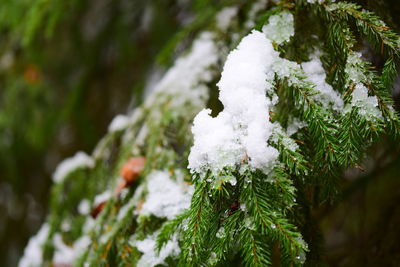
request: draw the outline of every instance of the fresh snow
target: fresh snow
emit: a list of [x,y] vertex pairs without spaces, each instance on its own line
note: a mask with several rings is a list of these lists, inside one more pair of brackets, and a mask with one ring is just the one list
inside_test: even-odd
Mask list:
[[110,124],[108,128],[108,132],[112,132],[119,131],[123,130],[128,127],[130,123],[130,119],[129,116],[123,115],[116,115]]
[[90,212],[91,207],[90,202],[88,199],[85,199],[81,200],[81,201],[78,206],[78,210],[79,214],[84,215],[88,215]]
[[365,86],[361,84],[357,84],[354,90],[351,95],[352,97],[351,105],[354,107],[358,107],[358,111],[359,115],[365,117],[369,118],[369,120],[382,120],[383,118],[381,111],[378,108],[378,100],[376,96],[368,96],[368,90]]
[[286,131],[289,136],[291,136],[298,132],[301,129],[305,127],[307,127],[307,123],[303,121],[302,122],[299,118],[295,118],[293,117],[289,119],[288,126],[286,127]]
[[312,61],[302,63],[301,66],[304,71],[307,75],[310,81],[316,86],[315,88],[319,93],[313,96],[313,98],[319,101],[325,108],[329,108],[331,105],[334,110],[338,111],[342,111],[344,104],[342,99],[339,93],[333,89],[331,85],[326,82],[326,76],[325,71],[322,65],[322,63],[317,55],[314,55],[311,60]]
[[216,24],[219,29],[223,31],[226,31],[229,27],[232,22],[232,21],[237,14],[238,12],[238,7],[234,6],[230,7],[227,7],[221,10],[216,16]]
[[178,242],[176,234],[165,244],[157,255],[156,248],[156,240],[158,233],[158,231],[143,240],[139,240],[135,241],[135,245],[140,252],[143,253],[136,266],[147,267],[153,267],[153,266],[165,264],[165,259],[168,257],[177,257],[180,253],[180,248]]
[[294,20],[293,16],[290,12],[284,11],[276,15],[272,15],[269,19],[267,25],[263,26],[262,31],[264,32],[268,39],[278,44],[280,44],[284,42],[289,41],[290,37],[294,35]]
[[107,201],[111,198],[112,194],[110,190],[107,190],[102,193],[95,196],[94,202],[94,206],[96,206],[102,203]]
[[218,51],[214,40],[214,34],[210,32],[203,32],[199,37],[199,38],[194,41],[190,52],[176,60],[175,64],[173,65],[154,88],[154,93],[152,93],[146,101],[146,104],[151,106],[157,103],[160,93],[173,95],[173,106],[181,106],[187,102],[196,107],[203,107],[208,94],[207,87],[202,84],[208,82],[213,78],[211,67],[216,65],[218,58]]
[[74,156],[66,159],[61,162],[57,167],[53,175],[53,181],[57,183],[61,182],[66,178],[68,174],[74,171],[79,168],[93,168],[94,166],[94,160],[84,152],[77,152]]
[[183,181],[179,184],[173,180],[171,178],[168,172],[160,171],[153,171],[148,177],[147,191],[148,191],[147,197],[140,211],[140,215],[153,215],[157,217],[172,219],[190,206],[191,198],[193,191],[193,186],[185,185]]
[[55,250],[53,257],[53,261],[57,266],[57,264],[72,265],[85,249],[90,245],[91,241],[89,237],[85,235],[75,241],[73,245],[71,246],[66,245],[62,239],[62,234],[56,233],[53,238],[53,242]]
[[290,138],[288,134],[286,132],[278,122],[273,123],[274,127],[273,128],[273,135],[272,133],[271,141],[275,143],[276,144],[280,143],[287,149],[292,151],[296,151],[298,148],[298,146],[294,140]]
[[347,82],[347,86],[354,86],[354,89],[351,95],[352,99],[350,105],[346,107],[346,111],[351,110],[351,107],[357,107],[359,115],[364,117],[369,120],[373,121],[378,120],[382,120],[383,116],[381,111],[378,106],[378,100],[376,96],[368,96],[368,88],[363,84],[368,84],[371,82],[372,78],[367,75],[361,70],[366,67],[366,63],[362,59],[362,54],[358,52],[354,52],[348,55],[346,64],[345,71],[348,77]]
[[48,224],[44,223],[41,227],[37,234],[30,239],[26,248],[25,248],[23,257],[20,259],[19,263],[19,267],[38,267],[42,266],[43,256],[43,248],[42,248],[49,234],[49,230],[50,228]]
[[198,114],[194,120],[192,131],[194,135],[194,142],[189,157],[189,168],[194,172],[203,173],[208,169],[214,172],[221,171],[223,167],[235,166],[249,159],[249,165],[253,168],[268,172],[278,156],[278,151],[266,143],[272,132],[272,125],[269,121],[269,108],[271,101],[265,94],[272,89],[272,82],[274,75],[272,68],[275,59],[278,55],[271,43],[262,32],[254,31],[243,38],[238,47],[229,54],[222,73],[221,79],[218,84],[220,91],[219,98],[224,106],[224,110],[213,119],[210,115],[210,110],[204,110]]

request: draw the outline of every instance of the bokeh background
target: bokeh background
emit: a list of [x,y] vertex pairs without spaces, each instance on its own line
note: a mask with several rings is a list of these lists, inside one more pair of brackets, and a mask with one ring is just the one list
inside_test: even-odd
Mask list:
[[[175,55],[186,46],[194,32],[188,25],[198,25],[209,18],[213,7],[222,1],[211,0],[67,0],[0,0],[0,266],[15,266],[30,236],[37,231],[46,215],[52,173],[59,162],[79,150],[90,153],[115,115],[126,112],[142,102],[146,85],[159,77]],[[344,174],[341,202],[320,208],[315,216],[321,221],[314,226],[323,230],[326,245],[321,249],[330,265],[361,266],[363,262],[376,262],[380,266],[396,266],[400,261],[400,187],[400,164],[399,145],[384,137],[382,142],[371,150],[364,168],[350,170]],[[400,32],[400,6],[396,0],[359,0],[359,4],[379,14],[396,32]],[[393,92],[398,108],[400,84],[397,80]],[[371,59],[378,68],[382,64],[379,57],[371,55]]]

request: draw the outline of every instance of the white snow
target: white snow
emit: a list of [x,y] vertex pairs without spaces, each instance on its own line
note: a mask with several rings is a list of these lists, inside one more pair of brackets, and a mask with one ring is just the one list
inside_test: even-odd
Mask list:
[[291,136],[296,133],[301,129],[308,126],[306,122],[301,120],[297,118],[290,118],[287,126],[286,131],[289,136]]
[[232,7],[226,7],[221,10],[216,16],[216,24],[219,29],[223,31],[226,31],[229,27],[232,22],[232,21],[237,14],[238,12],[238,7],[234,6],[230,6]]
[[91,207],[90,202],[89,200],[85,199],[81,200],[81,201],[78,206],[78,212],[82,215],[88,215],[90,212]]
[[304,76],[305,76],[304,71],[303,71],[298,63],[297,63],[283,58],[277,57],[273,65],[273,69],[276,74],[280,77],[285,78],[287,78],[289,86],[290,85],[298,85],[302,81],[298,78]]
[[153,106],[159,100],[159,93],[173,95],[172,101],[173,106],[179,106],[188,103],[196,107],[203,107],[208,94],[207,89],[202,83],[208,82],[213,78],[211,67],[217,64],[218,58],[218,51],[215,43],[213,39],[214,37],[213,33],[209,32],[203,32],[194,42],[190,52],[176,60],[175,64],[167,72],[156,86],[153,92],[146,101],[147,106]]
[[196,116],[192,130],[194,137],[194,142],[189,157],[189,167],[192,172],[202,173],[209,169],[213,172],[221,171],[223,167],[237,165],[249,158],[249,166],[268,172],[278,156],[278,151],[266,143],[272,132],[272,125],[269,121],[269,108],[271,101],[265,94],[272,89],[272,80],[274,76],[272,68],[275,58],[279,56],[263,33],[254,30],[252,33],[243,38],[238,47],[229,54],[223,70],[221,79],[218,84],[220,91],[219,97],[225,108],[217,117],[211,118],[209,110],[204,110]]
[[173,236],[160,251],[158,256],[155,250],[156,248],[156,238],[158,233],[157,232],[142,240],[138,240],[134,242],[138,250],[143,253],[143,254],[137,263],[137,266],[146,267],[152,267],[158,265],[165,264],[165,259],[170,256],[173,257],[177,257],[180,253],[180,249],[176,235]]
[[24,251],[24,256],[20,259],[19,263],[19,267],[38,267],[42,266],[43,256],[43,252],[42,247],[48,236],[49,232],[49,225],[45,222],[41,227],[37,234],[30,239]]
[[193,187],[182,183],[179,184],[173,180],[171,178],[168,172],[162,171],[154,171],[149,174],[147,188],[148,192],[147,197],[140,211],[140,215],[153,215],[157,217],[172,219],[190,206],[191,198],[193,191]]
[[[321,4],[325,2],[325,0],[307,0],[307,2],[312,4],[317,3]],[[334,2],[335,2],[335,0],[331,1]]]
[[289,41],[290,37],[294,35],[294,20],[293,16],[290,12],[284,11],[272,16],[269,19],[267,24],[263,26],[262,31],[264,32],[268,39],[278,44],[285,43],[283,42]]
[[318,56],[314,55],[311,61],[301,63],[302,68],[307,75],[310,81],[316,85],[315,89],[320,93],[315,95],[314,94],[313,98],[319,101],[325,108],[329,108],[332,105],[333,110],[339,111],[343,110],[344,103],[339,93],[333,89],[331,85],[326,82],[326,74],[321,62]]
[[85,153],[83,152],[77,152],[74,156],[66,159],[61,162],[57,167],[53,175],[53,180],[55,183],[59,183],[63,181],[67,176],[70,173],[78,169],[79,168],[93,168],[95,163],[93,159]]
[[358,107],[358,114],[364,117],[369,118],[369,120],[382,120],[383,118],[381,111],[377,108],[378,106],[378,100],[376,96],[368,96],[368,90],[365,86],[361,84],[357,84],[355,87],[354,91],[352,93],[352,98],[351,105],[354,107]]
[[379,120],[383,119],[382,113],[378,106],[378,100],[376,96],[368,96],[368,88],[363,84],[368,84],[371,82],[372,78],[366,75],[362,70],[363,68],[367,67],[366,63],[362,59],[361,53],[355,52],[349,54],[347,59],[345,71],[348,77],[347,82],[347,87],[356,86],[351,94],[352,98],[350,105],[346,107],[346,111],[350,111],[352,107],[357,107],[359,115],[360,115],[371,121]]
[[61,234],[57,233],[56,233],[53,238],[53,242],[55,249],[54,256],[53,254],[53,259],[54,263],[58,264],[62,264],[69,265],[74,263],[74,262],[89,245],[91,241],[89,237],[85,235],[80,238],[74,242],[75,243],[71,246],[66,245],[62,239],[62,238]]
[[369,77],[362,71],[366,66],[365,62],[362,59],[362,54],[358,52],[353,52],[348,55],[348,56],[346,64],[345,71],[348,76],[348,84],[346,85],[350,86],[352,82],[353,83],[367,83],[371,81],[370,77]]
[[287,149],[292,151],[296,151],[298,148],[298,146],[294,140],[289,137],[289,136],[277,121],[272,125],[274,125],[273,132],[271,139],[271,141],[272,141],[277,144],[277,143],[281,142],[282,145]]
[[123,115],[122,116],[121,114],[114,117],[108,128],[108,132],[112,132],[119,131],[123,130],[128,127],[130,123],[130,119],[129,116]]
[[100,194],[95,196],[94,202],[94,206],[96,206],[102,203],[107,201],[111,198],[112,194],[110,190],[108,190],[104,191],[104,192]]

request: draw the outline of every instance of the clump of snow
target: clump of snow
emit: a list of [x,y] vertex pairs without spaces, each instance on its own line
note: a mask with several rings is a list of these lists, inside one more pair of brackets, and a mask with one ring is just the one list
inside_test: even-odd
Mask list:
[[293,16],[290,12],[284,11],[270,17],[267,25],[263,26],[262,31],[264,32],[268,39],[278,44],[285,43],[283,42],[289,41],[290,37],[294,35],[294,20]]
[[[368,96],[368,89],[363,83],[367,84],[371,82],[372,78],[367,75],[363,70],[367,65],[362,59],[362,53],[354,52],[349,54],[347,60],[346,64],[345,71],[348,77],[347,82],[347,86],[355,86],[355,87],[351,95],[352,96],[352,100],[350,104],[353,107],[357,107],[359,115],[364,117],[369,120],[380,120],[384,118],[381,111],[378,107],[378,100],[376,96]],[[349,111],[352,107],[346,107],[346,110]]]
[[299,120],[301,119],[295,118],[291,118],[288,123],[288,125],[286,129],[287,134],[290,136],[291,136],[296,133],[301,129],[305,127],[307,127],[307,123],[304,121]]
[[194,137],[194,145],[189,156],[189,168],[199,173],[204,169],[211,169],[215,171],[221,170],[225,167],[234,167],[241,158],[245,159],[245,150],[239,142],[239,136],[234,130],[234,126],[230,123],[232,118],[229,114],[221,112],[217,117],[213,118],[210,115],[212,110],[206,109],[202,111],[195,117],[192,129]]
[[[307,2],[312,4],[317,3],[321,4],[325,2],[325,0],[307,0]],[[331,1],[334,2],[335,2],[335,0]]]
[[61,226],[61,230],[64,232],[69,232],[71,229],[71,221],[68,219],[66,219],[62,221]]
[[153,266],[165,264],[165,259],[168,257],[177,257],[180,253],[180,249],[176,235],[173,236],[160,251],[157,255],[156,248],[156,241],[158,233],[157,232],[142,240],[138,240],[134,242],[138,250],[143,254],[137,263],[137,266],[146,267],[153,267]]
[[107,190],[102,193],[98,195],[96,195],[94,201],[94,205],[96,206],[102,203],[107,201],[111,198],[112,194],[110,190]]
[[303,71],[298,63],[288,60],[287,59],[278,57],[275,61],[273,65],[273,71],[278,75],[276,76],[287,78],[289,86],[290,85],[297,85],[304,84],[304,82],[299,78],[305,76],[304,71]]
[[313,98],[319,101],[325,108],[329,108],[331,105],[334,110],[339,111],[343,110],[344,103],[339,93],[332,88],[332,86],[325,82],[326,76],[325,71],[320,60],[318,56],[314,55],[311,61],[307,62],[303,62],[301,65],[304,71],[307,75],[310,80],[316,85],[315,89],[320,93],[315,95],[314,94]]
[[77,152],[73,157],[69,158],[66,159],[59,164],[56,169],[53,175],[53,181],[57,183],[61,182],[66,178],[68,174],[74,171],[79,168],[93,168],[95,163],[93,159],[85,153],[83,152]]
[[53,242],[55,250],[53,257],[53,260],[55,264],[57,264],[72,265],[74,262],[88,246],[91,242],[90,238],[89,237],[85,235],[80,238],[74,242],[73,246],[68,246],[63,242],[62,237],[59,233],[56,233],[53,238]]
[[141,215],[153,215],[157,217],[172,219],[190,206],[191,198],[193,191],[193,186],[190,186],[183,183],[179,184],[173,180],[171,178],[168,172],[160,171],[154,171],[149,174],[147,188],[148,192],[146,200],[143,205],[140,212]]
[[368,90],[365,86],[361,84],[357,84],[354,90],[351,95],[352,95],[352,99],[351,104],[354,107],[358,107],[358,112],[361,116],[369,118],[371,120],[377,120],[375,119],[381,120],[383,119],[381,111],[378,108],[378,100],[376,96],[368,96]]
[[130,119],[129,116],[123,115],[118,115],[114,117],[108,128],[108,132],[112,132],[119,131],[123,130],[128,127],[130,123]]
[[147,124],[143,124],[138,133],[135,140],[137,145],[139,146],[143,146],[145,144],[146,138],[148,135],[149,130]]
[[221,10],[216,16],[216,24],[219,29],[223,31],[226,31],[229,27],[232,21],[237,14],[238,12],[238,8],[235,6],[231,6],[233,7],[226,7]]
[[346,74],[348,77],[348,84],[346,85],[350,86],[350,83],[362,83],[360,82],[368,83],[371,79],[367,76],[363,70],[366,66],[362,59],[362,54],[358,52],[353,52],[348,54],[345,70]]
[[189,167],[192,172],[202,173],[209,169],[214,172],[221,171],[223,166],[235,166],[248,159],[250,167],[268,172],[278,156],[278,150],[268,145],[267,141],[272,132],[272,125],[269,121],[269,108],[271,101],[265,94],[272,89],[272,83],[274,75],[272,68],[274,61],[278,56],[271,43],[261,32],[252,31],[252,33],[243,38],[238,47],[229,54],[222,73],[221,79],[218,84],[220,91],[219,97],[225,108],[217,117],[211,118],[209,110],[204,110],[196,116],[192,130],[194,137],[194,143],[189,156]]
[[42,248],[49,234],[49,225],[46,223],[44,223],[36,235],[32,237],[31,238],[28,243],[27,247],[25,248],[23,257],[20,259],[19,263],[19,267],[38,267],[42,266],[43,256],[43,252]]
[[218,51],[214,40],[214,34],[210,32],[203,32],[198,39],[194,41],[190,52],[186,55],[178,59],[159,82],[154,89],[154,93],[150,95],[146,102],[148,106],[156,103],[160,93],[166,93],[174,96],[172,100],[174,106],[179,106],[185,104],[190,98],[190,104],[196,107],[203,107],[206,100],[207,94],[207,88],[202,83],[210,82],[213,77],[211,67],[217,64],[218,58]]
[[79,203],[78,208],[78,212],[82,215],[88,215],[90,212],[91,207],[90,202],[89,200],[85,199],[84,199]]
[[280,143],[287,149],[292,151],[296,151],[298,148],[298,146],[293,139],[292,140],[289,136],[278,122],[275,122],[274,125],[273,132],[272,136],[270,140],[275,143],[277,144]]

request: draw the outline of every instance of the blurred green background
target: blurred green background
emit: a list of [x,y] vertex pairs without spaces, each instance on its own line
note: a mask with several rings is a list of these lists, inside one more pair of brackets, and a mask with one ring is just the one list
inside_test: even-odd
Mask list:
[[[9,0],[0,0],[0,266],[15,266],[30,236],[35,233],[46,215],[51,175],[58,162],[80,150],[90,153],[107,128],[110,121],[117,114],[126,112],[142,102],[145,82],[153,78],[150,73],[160,72],[179,48],[174,50],[175,44],[182,36],[182,29],[193,22],[195,17],[204,16],[221,1],[203,0],[188,1],[182,0]],[[315,227],[321,227],[326,239],[326,258],[332,265],[357,266],[367,258],[387,259],[385,267],[400,262],[400,246],[397,241],[400,237],[400,209],[397,204],[400,200],[400,166],[399,145],[384,139],[381,144],[371,150],[372,158],[367,171],[353,170],[346,173],[343,184],[344,192],[341,204],[321,208],[316,216],[323,222]],[[400,23],[400,6],[396,0],[360,0],[364,7],[375,11],[398,33]],[[398,101],[400,81],[394,88],[394,96]],[[375,65],[381,64],[379,57],[372,57]]]
[[0,5],[0,241],[0,266],[15,266],[29,237],[37,231],[46,214],[51,176],[58,162],[80,150],[90,153],[107,129],[107,125],[116,114],[124,113],[142,101],[143,86],[148,77],[149,71],[155,68],[156,57],[173,35],[190,17],[192,5],[188,3],[164,0],[160,1],[96,0],[1,0]]

